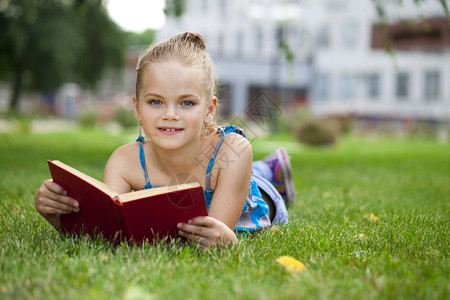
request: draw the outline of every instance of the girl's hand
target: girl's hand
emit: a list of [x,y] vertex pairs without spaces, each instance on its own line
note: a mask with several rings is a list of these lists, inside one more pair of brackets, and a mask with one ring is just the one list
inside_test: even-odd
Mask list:
[[73,212],[79,212],[79,203],[73,199],[68,196],[66,191],[59,185],[55,183],[50,179],[48,179],[39,187],[35,195],[35,204],[36,210],[54,226],[57,230],[61,230],[61,224],[59,218],[60,214],[69,214]]
[[202,247],[215,247],[219,244],[224,244],[235,243],[237,240],[235,233],[226,225],[222,222],[214,218],[210,217],[202,217],[204,216],[194,218],[186,223],[181,223],[177,226],[179,230],[178,233],[181,236],[191,241],[196,242]]

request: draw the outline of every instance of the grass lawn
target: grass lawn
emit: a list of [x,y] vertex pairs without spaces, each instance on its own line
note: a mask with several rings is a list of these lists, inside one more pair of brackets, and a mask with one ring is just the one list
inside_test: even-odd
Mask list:
[[[115,147],[133,140],[133,134],[111,135],[100,130],[65,133],[25,134],[0,134],[0,299],[257,299],[450,299],[449,229],[450,211],[450,144],[439,144],[430,140],[344,138],[335,148],[315,149],[297,146],[288,136],[254,140],[253,145],[255,159],[259,159],[275,148],[277,139],[290,150],[299,200],[289,209],[291,222],[279,230],[268,230],[250,238],[243,237],[238,245],[228,249],[200,251],[193,245],[128,245],[113,246],[100,239],[63,237],[57,234],[34,209],[34,193],[41,182],[49,176],[46,159],[58,159],[100,179],[107,159]],[[306,264],[306,271],[292,274],[275,261],[282,255],[288,255]]]

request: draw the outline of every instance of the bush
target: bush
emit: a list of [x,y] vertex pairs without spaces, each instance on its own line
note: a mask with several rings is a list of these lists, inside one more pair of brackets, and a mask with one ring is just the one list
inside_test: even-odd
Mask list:
[[301,123],[294,128],[294,133],[297,140],[302,143],[313,146],[330,146],[335,144],[338,140],[339,124],[330,120],[309,119],[311,120],[306,120]]
[[90,110],[87,110],[83,112],[78,116],[78,121],[81,126],[87,128],[93,127],[96,125],[97,121],[97,115],[94,111]]
[[115,122],[116,121],[121,125],[124,127],[134,127],[138,125],[137,120],[136,120],[132,111],[123,108],[119,108],[117,111],[115,118]]

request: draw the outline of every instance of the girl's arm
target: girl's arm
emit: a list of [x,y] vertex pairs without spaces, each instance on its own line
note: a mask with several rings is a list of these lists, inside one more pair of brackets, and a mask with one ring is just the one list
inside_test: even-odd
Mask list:
[[216,159],[216,163],[219,163],[220,169],[213,198],[211,204],[208,217],[200,217],[194,218],[186,224],[179,224],[180,235],[196,242],[203,246],[215,246],[220,243],[233,243],[238,240],[234,232],[234,228],[242,212],[249,189],[252,171],[252,149],[248,140],[241,136],[236,134],[229,134],[221,147]]

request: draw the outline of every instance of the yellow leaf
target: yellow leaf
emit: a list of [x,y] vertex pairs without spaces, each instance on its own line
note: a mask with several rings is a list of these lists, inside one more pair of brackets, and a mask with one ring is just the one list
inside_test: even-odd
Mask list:
[[306,270],[306,266],[301,262],[294,258],[290,256],[280,256],[276,261],[281,264],[284,268],[290,272],[297,273],[298,273],[302,272]]
[[374,222],[378,222],[380,221],[379,217],[378,217],[372,213],[371,212],[369,219]]
[[368,237],[364,234],[358,234],[358,238],[361,239],[365,239]]

